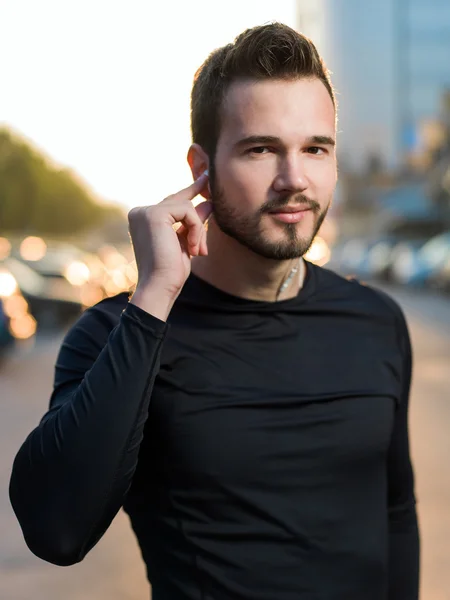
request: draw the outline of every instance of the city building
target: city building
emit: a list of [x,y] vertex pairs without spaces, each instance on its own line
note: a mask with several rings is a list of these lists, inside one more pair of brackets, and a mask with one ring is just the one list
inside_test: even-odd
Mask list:
[[297,0],[297,28],[316,43],[331,72],[339,103],[338,146],[342,168],[359,173],[377,164],[393,171],[402,166],[407,156],[419,152],[433,131],[440,117],[441,103],[445,90],[450,88],[450,1],[446,0],[380,0],[376,2],[364,2],[360,0]]

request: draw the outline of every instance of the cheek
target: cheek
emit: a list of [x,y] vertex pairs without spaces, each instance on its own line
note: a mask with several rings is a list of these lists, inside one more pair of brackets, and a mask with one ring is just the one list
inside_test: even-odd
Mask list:
[[317,162],[313,162],[309,165],[308,176],[309,181],[315,189],[320,195],[328,195],[332,193],[336,185],[337,179],[337,173],[336,164],[333,160],[326,163],[318,161]]
[[225,161],[222,165],[217,164],[217,175],[221,188],[227,197],[235,203],[239,202],[240,205],[253,206],[259,207],[266,199],[274,178],[271,168],[267,161],[252,161],[232,160]]

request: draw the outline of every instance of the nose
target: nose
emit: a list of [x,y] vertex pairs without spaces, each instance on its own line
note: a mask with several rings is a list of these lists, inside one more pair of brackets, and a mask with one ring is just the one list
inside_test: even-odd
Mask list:
[[279,193],[286,192],[290,193],[295,192],[303,192],[308,188],[308,183],[303,163],[301,154],[296,153],[287,155],[281,158],[278,167],[278,171],[273,184],[273,189]]

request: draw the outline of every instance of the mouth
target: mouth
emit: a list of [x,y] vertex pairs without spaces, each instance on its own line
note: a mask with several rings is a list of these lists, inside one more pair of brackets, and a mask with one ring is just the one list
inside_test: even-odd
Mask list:
[[269,212],[270,215],[277,220],[287,223],[296,223],[302,220],[311,210],[309,207],[293,206],[287,206],[285,207],[281,207]]

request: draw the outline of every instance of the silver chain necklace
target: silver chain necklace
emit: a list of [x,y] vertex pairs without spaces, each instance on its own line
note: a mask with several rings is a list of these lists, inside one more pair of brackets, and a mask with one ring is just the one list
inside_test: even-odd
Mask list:
[[293,267],[285,280],[279,289],[276,299],[277,301],[281,295],[287,288],[295,275],[303,265],[303,263],[302,259],[299,259],[298,263]]

